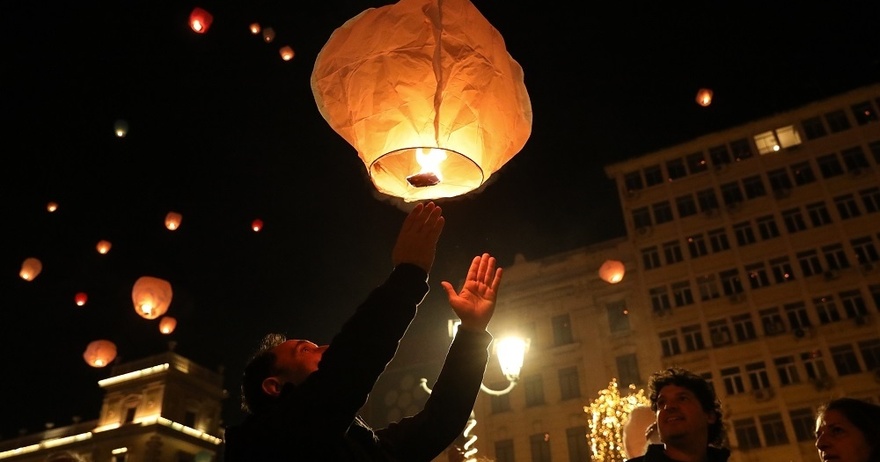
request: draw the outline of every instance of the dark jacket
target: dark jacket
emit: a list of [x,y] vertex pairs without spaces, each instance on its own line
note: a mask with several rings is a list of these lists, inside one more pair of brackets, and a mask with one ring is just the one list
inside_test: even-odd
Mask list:
[[474,404],[488,359],[489,334],[459,331],[449,350],[443,367],[423,410],[375,432],[356,413],[365,403],[375,383],[395,354],[402,338],[428,290],[427,274],[417,266],[405,264],[396,267],[385,283],[373,290],[335,337],[323,355],[318,369],[299,385],[286,385],[271,411],[248,416],[241,425],[226,430],[225,462],[340,461],[429,461],[444,451],[463,430]]
[[[668,457],[665,453],[665,446],[662,444],[650,444],[645,454],[645,455],[627,460],[627,462],[676,462],[675,460]],[[708,445],[707,462],[727,462],[731,452],[728,449],[709,446]]]

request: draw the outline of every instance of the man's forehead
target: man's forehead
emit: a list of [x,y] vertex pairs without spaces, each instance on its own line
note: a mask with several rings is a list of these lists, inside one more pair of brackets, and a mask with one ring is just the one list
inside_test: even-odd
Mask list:
[[670,384],[665,386],[659,391],[658,396],[673,396],[688,395],[695,396],[695,393],[691,390],[687,388],[674,384]]

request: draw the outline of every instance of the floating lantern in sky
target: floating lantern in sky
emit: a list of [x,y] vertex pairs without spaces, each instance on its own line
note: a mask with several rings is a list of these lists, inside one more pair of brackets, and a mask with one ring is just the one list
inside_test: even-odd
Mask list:
[[99,254],[107,254],[111,248],[112,244],[109,241],[105,240],[101,240],[97,243],[96,248]]
[[696,102],[701,106],[705,107],[710,105],[712,101],[713,93],[711,89],[706,88],[702,88],[698,90],[696,97]]
[[172,288],[169,282],[159,278],[148,276],[142,276],[134,284],[132,291],[132,299],[135,311],[144,318],[149,319],[155,319],[165,314],[167,311],[172,299]]
[[58,209],[58,205],[56,202],[52,201],[49,201],[47,205],[47,210],[50,212],[54,212]]
[[83,354],[86,363],[93,367],[99,368],[104,367],[114,360],[117,354],[117,349],[115,344],[108,340],[101,339],[90,342]]
[[179,213],[171,211],[172,212],[168,212],[165,218],[165,224],[166,228],[172,231],[178,229],[181,223],[182,219],[182,215]]
[[119,119],[114,124],[114,131],[115,135],[119,138],[124,138],[128,134],[129,128],[128,124],[125,120]]
[[171,333],[175,330],[177,322],[175,318],[168,316],[164,316],[160,321],[159,325],[159,329],[161,333],[166,335]]
[[40,260],[34,257],[30,257],[25,259],[22,264],[19,276],[26,281],[33,281],[40,273],[42,269],[42,264]]
[[249,29],[252,34],[255,35],[259,34],[261,31],[261,27],[259,23],[255,22],[249,25]]
[[262,230],[263,225],[263,221],[260,219],[256,219],[252,221],[251,227],[254,232],[258,232]]
[[280,48],[279,52],[281,56],[284,61],[290,61],[294,56],[294,50],[289,46],[282,46],[284,47]]
[[213,20],[212,14],[205,10],[199,7],[195,7],[192,11],[189,18],[189,23],[192,30],[197,33],[202,34],[208,31]]
[[616,284],[622,280],[625,272],[625,267],[622,262],[615,260],[606,260],[601,266],[599,270],[599,275],[602,280],[612,284]]
[[88,297],[86,293],[84,292],[79,292],[75,294],[74,299],[76,305],[81,307],[85,305],[87,301]]
[[[458,196],[476,189],[523,148],[531,132],[532,110],[521,67],[506,50],[503,38],[469,0],[402,0],[394,4],[365,10],[336,29],[318,54],[311,78],[311,85],[319,111],[332,128],[356,149],[375,187],[382,193],[412,201]],[[391,30],[395,33],[379,34],[378,30]]]
[[262,36],[265,43],[270,43],[274,40],[275,36],[275,32],[273,28],[272,27],[268,27],[262,30]]

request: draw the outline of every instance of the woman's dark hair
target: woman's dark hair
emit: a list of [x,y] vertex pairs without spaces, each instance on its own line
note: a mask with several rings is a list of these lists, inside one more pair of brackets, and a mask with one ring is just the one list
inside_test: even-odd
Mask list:
[[722,417],[721,405],[711,384],[702,377],[682,368],[672,367],[652,374],[648,381],[649,395],[652,410],[656,412],[658,408],[657,401],[660,390],[667,385],[674,385],[685,388],[694,393],[700,403],[703,410],[707,412],[714,412],[716,419],[708,428],[708,444],[719,446],[724,444],[725,438]]
[[862,433],[867,443],[872,448],[871,452],[870,461],[880,461],[880,427],[880,405],[875,404],[859,399],[848,397],[841,397],[829,401],[820,406],[817,411],[817,419],[821,417],[829,410],[839,412]]
[[273,398],[262,391],[262,383],[268,377],[277,373],[275,365],[277,359],[273,349],[288,340],[285,335],[272,333],[265,336],[261,341],[257,350],[245,366],[241,388],[241,410],[251,414],[260,413]]

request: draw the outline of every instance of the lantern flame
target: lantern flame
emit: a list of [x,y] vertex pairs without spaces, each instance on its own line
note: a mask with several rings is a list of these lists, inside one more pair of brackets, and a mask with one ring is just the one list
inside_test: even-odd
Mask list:
[[414,187],[422,187],[435,186],[443,181],[441,165],[448,157],[445,151],[441,149],[431,148],[428,153],[424,152],[423,148],[416,148],[414,152],[415,159],[420,167],[420,171],[416,174],[407,177],[407,181]]

